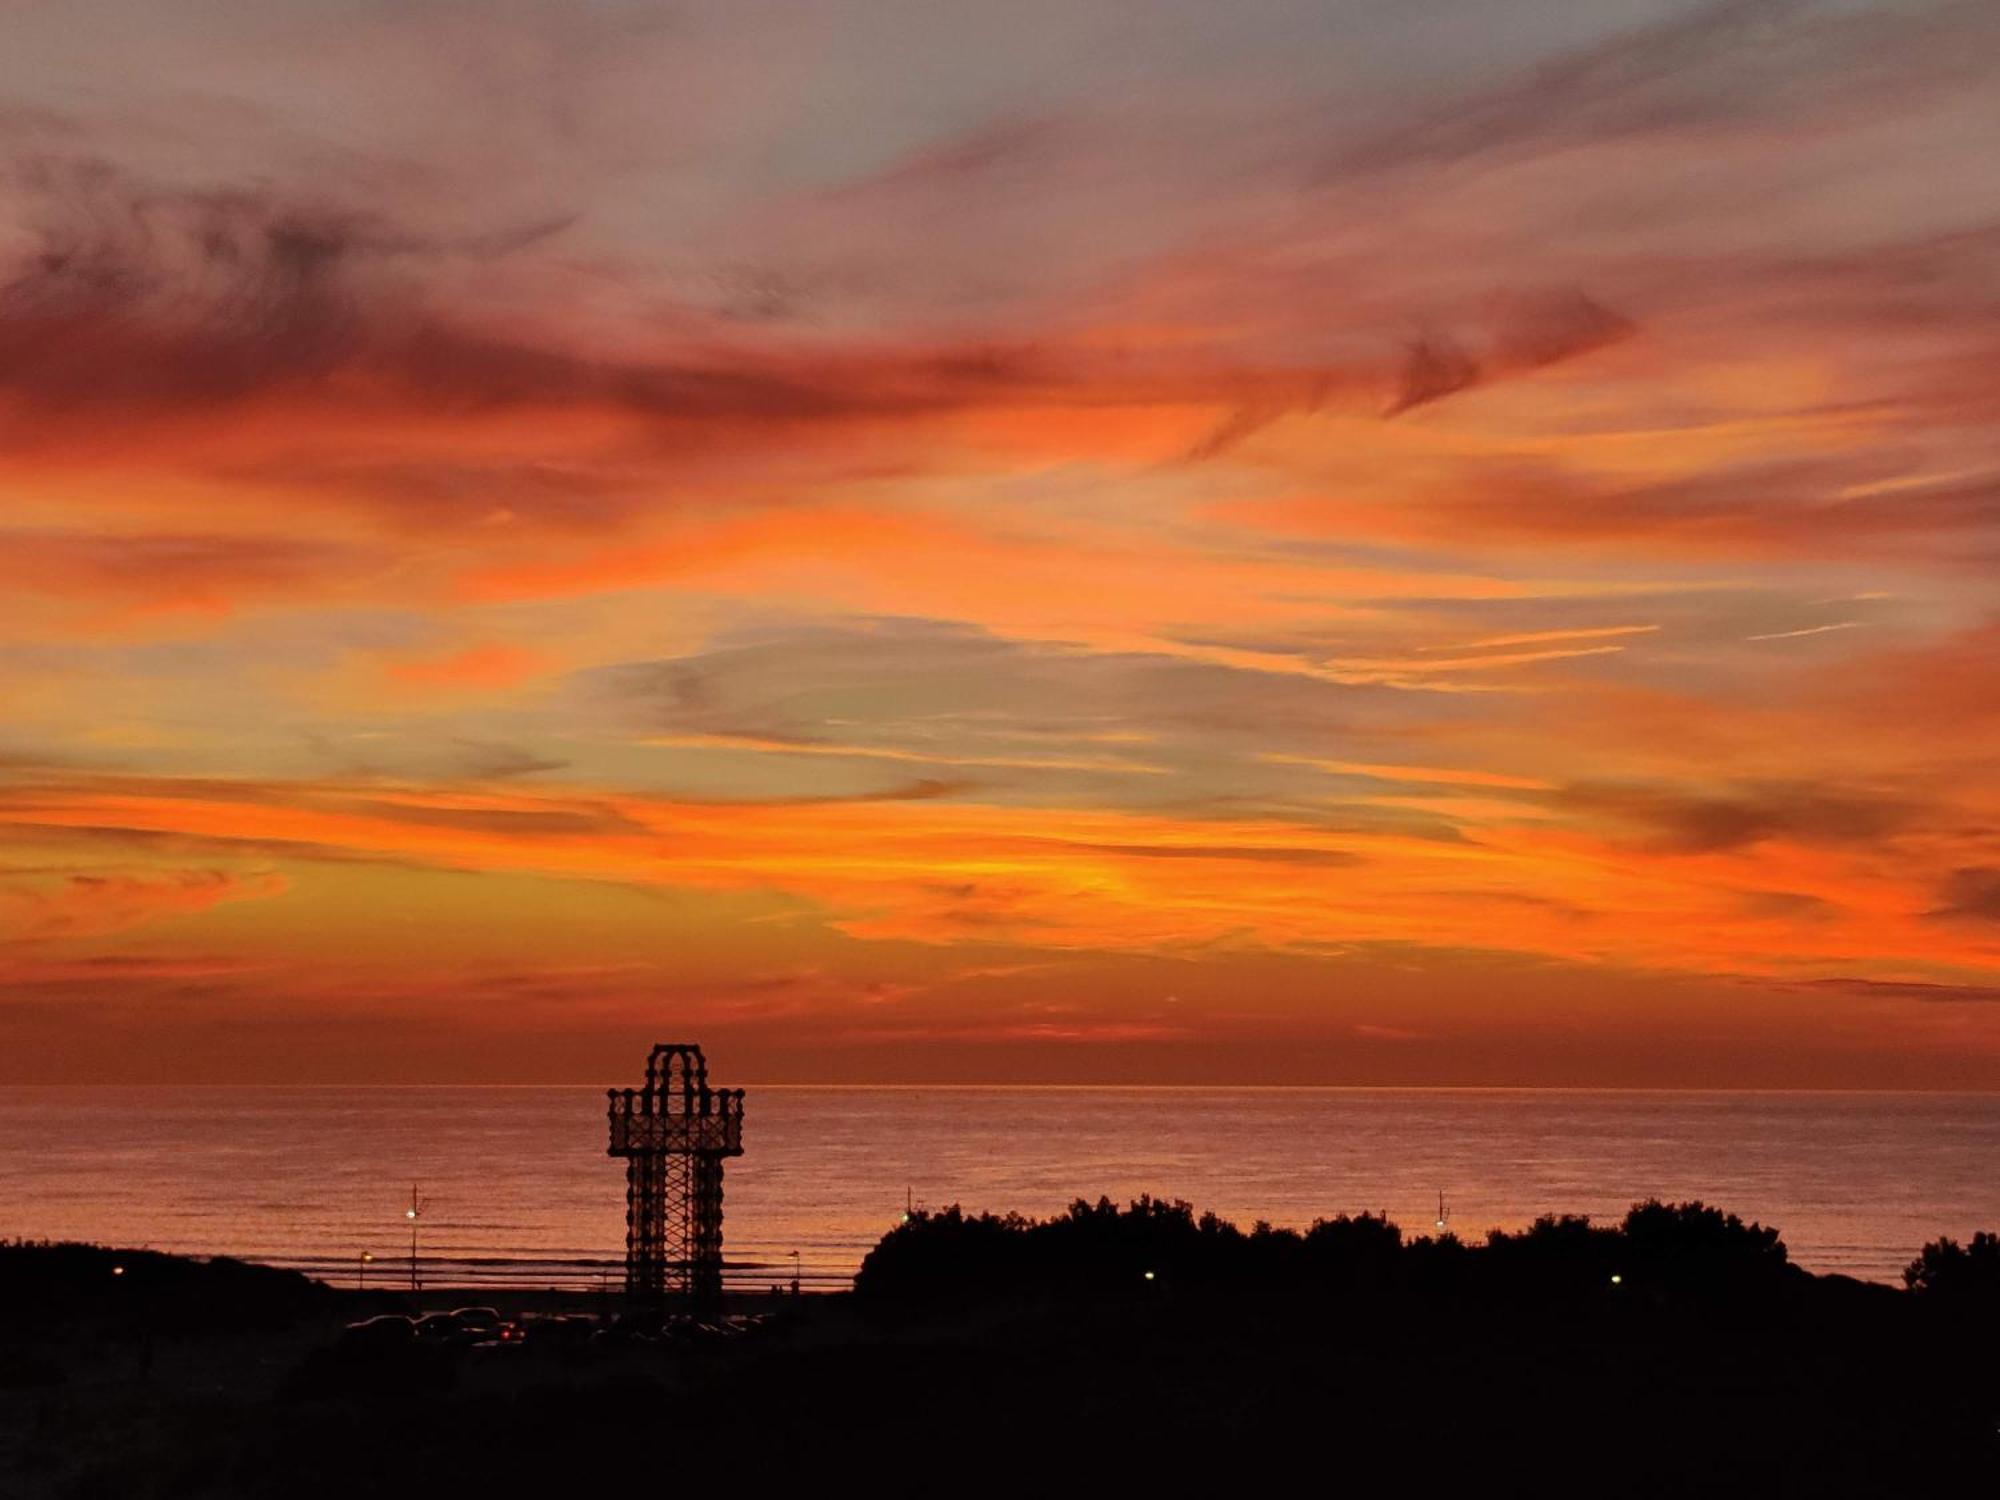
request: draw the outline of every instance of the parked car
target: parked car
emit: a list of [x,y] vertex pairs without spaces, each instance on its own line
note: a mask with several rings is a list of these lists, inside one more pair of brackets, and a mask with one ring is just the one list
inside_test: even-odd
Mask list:
[[369,1318],[346,1326],[336,1341],[336,1348],[350,1352],[372,1352],[407,1348],[417,1340],[417,1325],[407,1316],[388,1314]]
[[418,1342],[435,1346],[453,1348],[466,1347],[488,1336],[488,1330],[473,1323],[466,1322],[456,1312],[440,1312],[426,1315],[418,1319],[413,1328]]

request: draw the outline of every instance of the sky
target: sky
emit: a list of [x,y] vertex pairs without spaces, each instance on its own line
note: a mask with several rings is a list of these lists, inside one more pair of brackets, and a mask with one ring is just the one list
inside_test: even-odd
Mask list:
[[1991,4],[1493,0],[869,0],[843,4],[71,0],[10,6],[0,68],[0,1081],[631,1081],[652,1041],[699,1040],[727,1080],[2000,1088],[2000,168],[2000,9]]

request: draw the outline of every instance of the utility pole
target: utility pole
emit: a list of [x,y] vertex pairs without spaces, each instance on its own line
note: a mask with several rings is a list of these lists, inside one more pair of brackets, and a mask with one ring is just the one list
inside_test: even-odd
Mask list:
[[418,1270],[418,1247],[419,1219],[428,1206],[428,1199],[419,1201],[418,1185],[413,1182],[410,1202],[406,1215],[410,1230],[409,1271],[409,1290],[414,1293],[420,1289]]

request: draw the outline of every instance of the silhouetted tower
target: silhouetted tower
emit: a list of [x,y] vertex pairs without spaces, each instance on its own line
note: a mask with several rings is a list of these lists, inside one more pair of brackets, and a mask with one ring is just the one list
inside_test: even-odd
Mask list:
[[697,1306],[714,1306],[721,1293],[723,1158],[740,1154],[744,1091],[708,1087],[705,1061],[699,1046],[659,1044],[650,1052],[644,1089],[609,1090],[609,1154],[627,1161],[626,1287],[628,1295],[650,1300],[681,1293]]

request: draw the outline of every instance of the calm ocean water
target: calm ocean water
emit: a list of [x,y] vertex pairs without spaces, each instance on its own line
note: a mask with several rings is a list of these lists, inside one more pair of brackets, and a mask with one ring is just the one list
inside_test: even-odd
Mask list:
[[[749,1091],[745,1155],[727,1165],[727,1248],[737,1284],[788,1280],[797,1250],[810,1283],[845,1279],[906,1202],[1047,1214],[1081,1194],[1181,1196],[1246,1225],[1258,1217],[1292,1226],[1341,1211],[1385,1210],[1410,1232],[1429,1232],[1443,1190],[1454,1230],[1470,1237],[1556,1210],[1614,1218],[1641,1196],[1699,1197],[1777,1227],[1800,1264],[1890,1281],[1926,1239],[2000,1227],[2000,1095],[1334,1089],[1248,1090],[765,1087]],[[622,1255],[622,1168],[604,1153],[603,1091],[586,1088],[62,1088],[0,1087],[0,1236],[76,1238],[194,1253],[224,1253],[311,1270],[351,1284],[362,1251],[375,1255],[370,1278],[408,1281],[407,1203],[413,1181],[428,1202],[420,1227],[420,1274],[435,1284],[594,1285]]]

